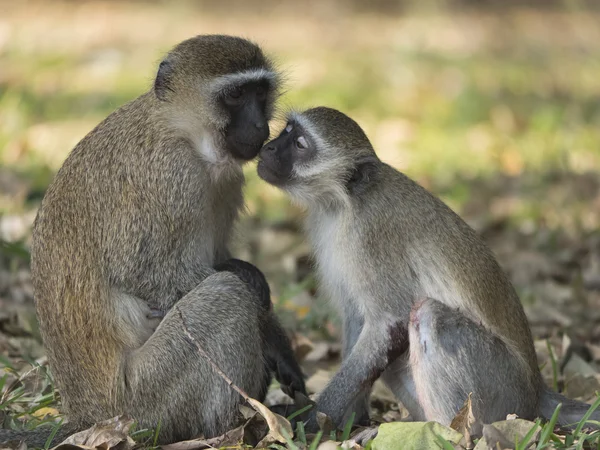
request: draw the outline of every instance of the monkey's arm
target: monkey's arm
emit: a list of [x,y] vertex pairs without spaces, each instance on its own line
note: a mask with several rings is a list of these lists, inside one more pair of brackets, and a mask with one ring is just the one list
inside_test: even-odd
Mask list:
[[[346,359],[350,354],[358,339],[364,327],[364,319],[355,308],[346,308],[343,312],[344,319],[343,324],[343,335],[342,360]],[[346,422],[350,417],[353,412],[355,413],[354,424],[368,424],[369,418],[369,399],[371,390],[371,386],[369,385],[364,387],[360,393],[356,397],[352,404],[347,411],[343,421]]]
[[[375,323],[366,321],[354,347],[349,355],[345,358],[340,369],[320,395],[317,402],[317,410],[324,413],[331,418],[334,424],[339,427],[344,427],[343,420],[348,409],[363,390],[369,388],[391,362],[408,348],[407,328],[400,322]],[[309,422],[308,427],[314,429],[316,424]]]

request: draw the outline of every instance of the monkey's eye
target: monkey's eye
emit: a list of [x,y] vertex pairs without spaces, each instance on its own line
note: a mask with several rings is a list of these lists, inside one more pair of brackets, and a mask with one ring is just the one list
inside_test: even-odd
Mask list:
[[286,133],[290,133],[292,131],[293,127],[293,125],[291,124],[287,124],[287,126],[285,128]]
[[297,138],[296,142],[296,146],[300,149],[304,149],[308,148],[308,143],[304,136],[301,136]]
[[243,90],[240,88],[235,88],[228,93],[228,97],[235,100],[239,99],[242,95],[243,94]]
[[267,90],[265,87],[261,86],[259,86],[258,88],[257,86],[256,94],[257,98],[261,101],[264,101],[266,98],[267,94]]

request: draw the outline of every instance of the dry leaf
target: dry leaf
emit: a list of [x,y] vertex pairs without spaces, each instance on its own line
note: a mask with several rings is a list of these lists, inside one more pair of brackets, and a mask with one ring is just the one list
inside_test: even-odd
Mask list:
[[463,435],[464,439],[461,443],[467,448],[474,448],[473,439],[473,435],[479,435],[481,432],[481,425],[477,424],[472,409],[472,401],[471,397],[472,393],[469,394],[463,406],[451,422],[450,427]]
[[330,380],[332,376],[332,372],[320,369],[319,368],[306,382],[306,388],[309,393],[321,392],[325,387]]
[[373,439],[378,435],[379,425],[368,427],[362,427],[352,434],[351,436],[353,440],[363,446],[367,445],[367,442]]
[[318,342],[313,344],[313,348],[305,357],[305,361],[315,362],[330,361],[335,359],[339,357],[341,350],[340,346],[336,343],[324,342]]
[[276,405],[293,405],[293,399],[287,394],[283,391],[281,387],[280,388],[272,389],[268,392],[263,402],[263,403],[269,407]]
[[382,414],[381,417],[381,422],[387,422],[385,423],[402,421],[408,417],[408,415],[405,410],[401,410],[397,411],[393,410],[389,410]]
[[340,444],[341,449],[348,450],[361,450],[364,448],[358,443],[352,439],[344,441]]
[[325,435],[329,435],[332,431],[336,429],[330,417],[323,413],[319,411],[316,412],[317,421],[319,428],[323,433]]
[[97,423],[88,429],[74,434],[57,446],[52,450],[89,449],[116,450],[129,450],[136,444],[129,436],[129,431],[134,422],[133,419],[123,416],[117,416],[117,417]]
[[191,450],[211,448],[232,447],[240,446],[243,442],[246,423],[234,429],[227,432],[223,435],[208,439],[199,439],[183,441],[161,446],[162,450]]
[[265,419],[269,428],[269,433],[260,442],[257,447],[262,448],[276,442],[282,443],[286,443],[286,435],[290,438],[293,436],[293,433],[291,425],[289,421],[283,417],[276,414],[269,410],[265,405],[254,399],[248,397],[248,401],[253,408]]
[[57,409],[49,407],[45,407],[39,409],[35,411],[32,415],[39,419],[42,419],[46,417],[46,416],[50,416],[54,417],[60,415],[60,414]]
[[487,449],[496,450],[510,450],[515,448],[514,443],[509,440],[505,435],[492,425],[488,424],[483,427],[483,440],[485,440]]
[[392,391],[383,383],[381,378],[374,383],[371,394],[371,399],[376,399],[380,401],[385,403],[397,405],[398,401]]
[[[496,422],[490,425],[484,425],[483,430],[483,438],[481,438],[475,447],[475,450],[484,450],[500,448],[501,449],[515,449],[515,439],[523,440],[533,426],[537,426],[536,430],[529,442],[530,444],[537,442],[541,431],[541,427],[530,421],[522,419],[513,419],[509,420]],[[523,448],[528,448],[526,444]]]
[[292,347],[294,350],[295,355],[298,361],[303,361],[306,356],[313,350],[314,346],[311,340],[302,334],[299,333],[295,333],[292,338]]
[[251,420],[257,413],[255,410],[245,405],[241,405],[240,404],[239,409],[242,415],[245,420]]
[[326,441],[324,442],[320,443],[316,450],[336,450],[339,448],[339,444],[337,442],[333,441]]

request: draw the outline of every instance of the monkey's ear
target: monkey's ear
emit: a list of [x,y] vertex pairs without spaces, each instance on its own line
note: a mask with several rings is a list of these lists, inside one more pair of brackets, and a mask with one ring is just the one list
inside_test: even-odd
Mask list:
[[347,184],[348,189],[351,195],[356,195],[361,193],[367,188],[369,180],[374,176],[377,170],[377,165],[379,161],[376,156],[366,156],[360,159],[359,159],[351,176]]
[[154,84],[154,90],[156,95],[158,99],[163,100],[167,100],[167,95],[169,91],[173,91],[171,84],[172,81],[173,67],[172,63],[166,59],[160,63],[157,74]]

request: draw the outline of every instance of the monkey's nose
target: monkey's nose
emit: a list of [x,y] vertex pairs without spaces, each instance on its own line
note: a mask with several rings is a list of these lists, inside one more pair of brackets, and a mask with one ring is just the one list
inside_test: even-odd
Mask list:
[[265,152],[273,152],[277,149],[276,148],[273,144],[269,143],[268,143],[263,147],[262,151]]

